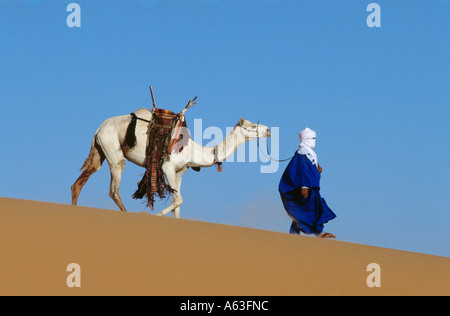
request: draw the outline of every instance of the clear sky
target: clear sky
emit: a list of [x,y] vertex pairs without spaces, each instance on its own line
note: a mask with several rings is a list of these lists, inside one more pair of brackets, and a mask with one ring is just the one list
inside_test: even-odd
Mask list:
[[[188,126],[192,127],[195,119],[202,119],[203,130],[214,125],[224,130],[236,124],[241,117],[279,129],[279,157],[291,157],[298,148],[298,132],[307,126],[317,131],[317,153],[322,167],[322,195],[338,217],[324,228],[345,241],[450,257],[449,226],[450,221],[449,178],[449,4],[443,0],[374,1],[381,6],[381,28],[370,28],[366,25],[368,0],[337,1],[333,0],[77,0],[0,0],[0,146],[0,196],[71,204],[70,187],[79,175],[79,169],[89,153],[92,136],[100,124],[109,117],[127,114],[141,107],[152,107],[148,87],[152,84],[159,107],[179,112],[191,97],[198,95],[198,104],[187,112]],[[287,163],[281,163],[275,173],[261,173],[261,167],[268,162],[226,162],[222,174],[214,168],[186,172],[182,187],[184,202],[181,211],[182,218],[283,232],[288,232],[290,224],[278,194],[278,184]],[[107,163],[90,179],[80,196],[79,205],[119,210],[108,195],[110,176]],[[131,212],[150,211],[131,197],[144,170],[128,162],[124,172],[121,191],[123,202]],[[81,28],[68,28],[66,7],[73,1],[81,6]],[[156,212],[169,205],[163,201],[156,204]],[[255,142],[245,145],[247,155]]]

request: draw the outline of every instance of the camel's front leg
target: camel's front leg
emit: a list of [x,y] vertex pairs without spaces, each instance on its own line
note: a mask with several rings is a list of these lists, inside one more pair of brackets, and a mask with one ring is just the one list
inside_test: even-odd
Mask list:
[[171,205],[156,215],[159,216],[163,216],[174,210],[180,206],[181,206],[182,202],[182,198],[179,192],[179,190],[177,190],[177,174],[175,170],[174,166],[172,166],[170,162],[165,162],[162,167],[164,173],[166,177],[168,183],[170,187],[176,190],[173,194],[172,201]]
[[[182,178],[184,174],[189,168],[190,167],[184,167],[183,169],[179,170],[176,174],[176,180],[177,182],[175,190],[180,194],[181,197],[181,188]],[[175,218],[179,218],[180,216],[180,206],[178,206],[172,211],[173,215]],[[172,198],[172,203],[174,203],[175,198],[175,194]]]

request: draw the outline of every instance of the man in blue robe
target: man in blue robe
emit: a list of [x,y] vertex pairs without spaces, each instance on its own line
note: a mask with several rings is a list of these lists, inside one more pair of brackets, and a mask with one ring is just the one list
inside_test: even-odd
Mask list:
[[318,237],[323,238],[337,238],[332,234],[324,232],[324,224],[337,217],[328,206],[320,194],[320,181],[322,168],[319,166],[317,156],[313,149],[315,146],[316,133],[307,127],[306,129],[300,132],[300,149],[292,159],[284,172],[279,185],[279,190],[283,204],[288,214],[293,220],[290,231],[291,234],[314,234]]

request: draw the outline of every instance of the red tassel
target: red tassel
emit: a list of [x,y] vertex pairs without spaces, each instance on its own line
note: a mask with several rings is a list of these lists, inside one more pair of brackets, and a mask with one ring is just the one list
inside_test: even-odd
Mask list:
[[222,163],[218,163],[217,171],[219,172],[223,172],[222,165]]

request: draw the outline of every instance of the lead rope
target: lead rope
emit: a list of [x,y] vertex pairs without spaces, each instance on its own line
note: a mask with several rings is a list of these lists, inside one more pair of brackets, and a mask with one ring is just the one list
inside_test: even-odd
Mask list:
[[[264,156],[270,160],[272,160],[278,162],[285,162],[291,160],[295,155],[289,158],[280,160],[276,159],[272,157],[270,152],[269,150],[268,139],[266,142],[266,147],[267,154],[266,154],[261,150],[259,138],[258,136],[257,138],[257,145],[260,151]],[[258,120],[257,131],[257,135],[259,136],[259,122]]]

